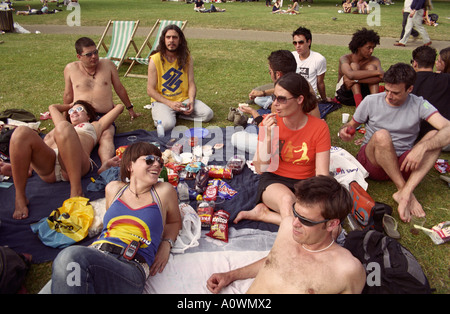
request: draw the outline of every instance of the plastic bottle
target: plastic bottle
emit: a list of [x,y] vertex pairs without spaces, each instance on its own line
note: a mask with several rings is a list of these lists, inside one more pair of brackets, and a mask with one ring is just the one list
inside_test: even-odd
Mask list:
[[189,202],[189,188],[187,184],[184,180],[185,179],[180,178],[180,181],[177,187],[178,196],[179,200],[181,203],[185,203]]
[[157,122],[157,133],[158,137],[164,137],[165,135],[164,127],[162,126],[162,122],[163,121],[159,120]]
[[167,168],[164,166],[163,165],[159,178],[159,180],[157,181],[168,182],[168,175]]

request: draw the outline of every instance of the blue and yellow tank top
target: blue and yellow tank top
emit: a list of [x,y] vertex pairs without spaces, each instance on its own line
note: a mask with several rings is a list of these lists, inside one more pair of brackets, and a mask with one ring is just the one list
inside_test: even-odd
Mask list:
[[137,253],[146,259],[147,265],[151,266],[153,262],[162,237],[163,229],[163,220],[159,206],[156,202],[137,209],[130,208],[125,202],[120,199],[120,195],[123,193],[123,189],[121,193],[106,212],[103,221],[103,229],[98,239],[92,244],[108,243],[126,248],[134,240],[140,242],[140,247]]
[[[161,59],[161,55],[159,52],[151,56],[151,57],[155,64],[157,71],[158,75],[158,79],[156,88],[158,92],[166,98],[172,101],[177,101],[181,102],[185,100],[189,97],[188,91],[189,87],[188,80],[188,65],[186,65],[184,69],[180,68],[177,63],[177,60],[171,63],[164,59],[164,64]],[[153,98],[151,101],[155,101]]]

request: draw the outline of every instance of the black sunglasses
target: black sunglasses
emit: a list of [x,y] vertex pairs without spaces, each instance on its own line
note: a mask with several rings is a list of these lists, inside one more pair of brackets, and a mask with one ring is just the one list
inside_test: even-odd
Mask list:
[[306,42],[303,40],[299,40],[301,41],[295,41],[291,42],[294,44],[292,45],[303,44]]
[[93,55],[96,54],[94,55],[98,55],[99,51],[98,50],[94,50],[94,51],[88,53],[82,54],[81,55],[81,56],[85,56],[89,58]]
[[273,94],[271,96],[273,103],[275,100],[280,104],[286,104],[287,102],[287,100],[292,99],[297,97],[290,97],[290,98],[283,96],[277,96]]
[[330,220],[331,219],[327,219],[320,221],[313,221],[306,218],[298,214],[295,210],[295,202],[293,205],[293,211],[294,217],[298,218],[302,225],[308,226],[309,227],[314,226],[319,224],[324,223]]
[[145,155],[145,161],[148,166],[153,165],[154,162],[157,161],[161,167],[162,167],[164,163],[163,162],[162,158],[158,156],[151,155],[147,155],[146,157]]

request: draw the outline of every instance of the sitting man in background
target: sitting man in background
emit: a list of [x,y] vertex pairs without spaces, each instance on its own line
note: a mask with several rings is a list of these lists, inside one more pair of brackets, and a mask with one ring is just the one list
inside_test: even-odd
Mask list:
[[[354,137],[356,127],[364,122],[366,130],[363,144],[357,156],[358,161],[362,164],[369,173],[369,178],[376,180],[391,180],[397,186],[397,192],[393,194],[393,198],[398,204],[399,218],[405,222],[409,222],[412,215],[420,217],[425,216],[425,212],[413,193],[415,189],[435,163],[443,146],[450,144],[450,121],[444,118],[435,107],[422,97],[411,94],[416,78],[416,73],[412,67],[403,63],[396,63],[384,74],[385,92],[367,96],[356,110],[351,121],[342,126],[338,134],[343,141],[351,141]],[[421,120],[425,120],[438,130],[429,131],[416,145],[415,143],[420,127]]]
[[[300,27],[292,33],[293,44],[297,50],[291,52],[295,58],[296,64],[296,72],[302,75],[309,83],[313,89],[316,96],[321,98],[322,100],[331,101],[331,99],[326,97],[326,91],[324,79],[327,65],[326,60],[321,54],[311,50],[312,35],[309,29],[302,27]],[[273,84],[253,89],[249,95],[249,98],[264,109],[269,109],[273,101],[271,97],[273,93]],[[287,73],[287,70],[282,72]]]
[[305,77],[313,88],[316,95],[325,101],[331,101],[331,99],[326,97],[326,91],[324,79],[327,67],[326,59],[319,53],[311,50],[312,40],[312,35],[310,30],[304,27],[300,27],[294,31],[292,35],[293,39],[293,44],[296,50],[292,52],[297,62],[297,68],[296,72]]
[[351,53],[341,57],[339,61],[338,77],[337,96],[337,100],[343,104],[357,107],[365,96],[369,94],[374,94],[379,92],[379,84],[382,80],[384,73],[381,66],[380,60],[376,57],[372,55],[375,48],[380,42],[380,37],[375,31],[364,28],[354,33],[349,46]]
[[154,122],[161,121],[165,131],[171,130],[175,127],[177,116],[187,120],[196,120],[204,122],[210,121],[214,115],[213,111],[205,104],[196,98],[196,86],[194,78],[194,73],[193,60],[189,52],[188,44],[182,31],[177,25],[168,25],[162,32],[157,49],[153,53],[150,57],[148,69],[148,74],[147,93],[151,97],[152,105],[152,115]]
[[364,268],[361,264],[349,251],[335,243],[332,233],[346,217],[352,208],[352,199],[348,191],[333,178],[326,176],[317,176],[298,182],[295,186],[295,194],[296,200],[292,207],[291,214],[283,218],[278,231],[277,237],[268,256],[252,264],[224,273],[216,273],[211,275],[207,282],[207,288],[213,293],[219,293],[222,288],[237,280],[255,278],[247,293],[267,294],[294,293],[312,294],[360,293],[364,287],[366,277]]
[[[412,65],[416,73],[416,78],[412,92],[414,94],[422,97],[427,100],[438,110],[441,115],[447,119],[450,119],[450,107],[449,103],[450,99],[450,73],[434,73],[433,70],[437,54],[435,49],[428,46],[421,46],[412,51]],[[423,138],[423,136],[431,130],[435,129],[426,121],[422,121],[417,141]],[[450,147],[446,147],[447,151]]]

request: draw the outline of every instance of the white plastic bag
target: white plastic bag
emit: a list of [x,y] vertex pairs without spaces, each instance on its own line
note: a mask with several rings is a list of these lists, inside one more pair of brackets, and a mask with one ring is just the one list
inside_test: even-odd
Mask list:
[[179,207],[182,219],[182,228],[178,235],[174,245],[171,250],[172,253],[183,253],[189,248],[195,247],[199,245],[198,241],[201,236],[201,223],[200,218],[194,209],[189,205],[185,203],[180,203]]
[[357,181],[360,186],[365,190],[367,190],[368,184],[364,179],[368,177],[368,173],[366,170],[359,162],[356,158],[344,149],[340,147],[336,147],[332,146],[330,152],[330,166],[329,170],[337,181],[349,189],[349,184],[353,181]]

